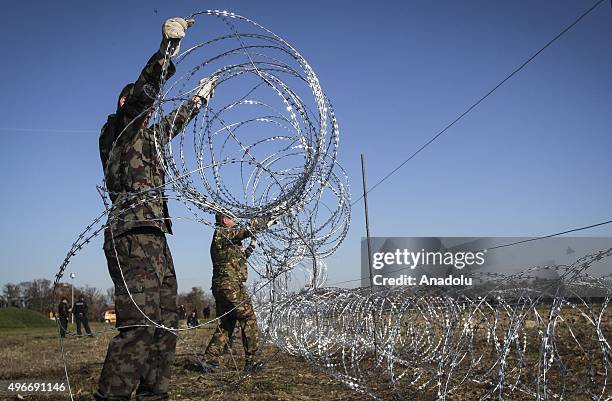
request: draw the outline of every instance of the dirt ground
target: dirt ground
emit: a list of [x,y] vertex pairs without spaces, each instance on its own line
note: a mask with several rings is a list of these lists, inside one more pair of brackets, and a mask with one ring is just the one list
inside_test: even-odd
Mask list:
[[[244,363],[240,341],[236,339],[234,349],[235,357],[225,356],[223,362],[225,369],[217,373],[205,373],[195,368],[197,359],[193,354],[203,351],[212,333],[212,327],[182,332],[183,339],[177,343],[177,354],[170,389],[170,400],[292,400],[366,400],[370,398],[353,390],[322,372],[313,368],[303,359],[290,356],[269,345],[263,347],[264,368],[256,373],[245,375],[241,368]],[[575,311],[564,315],[564,322],[556,327],[557,343],[556,354],[564,363],[549,371],[549,384],[555,392],[564,392],[566,401],[592,400],[592,396],[580,390],[585,386],[595,390],[605,388],[602,400],[612,400],[612,391],[605,384],[609,374],[602,359],[600,339],[595,337],[593,331]],[[64,380],[64,366],[56,332],[52,329],[0,330],[0,380]],[[64,343],[66,361],[74,400],[92,400],[108,344],[115,332],[110,325],[93,324],[93,332],[101,332],[93,338],[70,336]],[[368,378],[368,383],[377,383],[376,393],[384,399],[395,400],[430,401],[437,398],[435,385],[416,390],[420,383],[417,379],[411,383],[410,374],[399,382],[394,389],[387,388],[380,375],[381,366],[371,363],[371,358],[366,358],[361,365],[361,374]],[[544,329],[531,321],[526,321],[527,347],[521,369],[508,371],[506,377],[509,383],[524,384],[534,383],[539,354],[538,331]],[[460,383],[449,395],[450,401],[469,401],[481,399],[499,399],[487,383],[466,382]],[[485,370],[495,367],[495,350],[484,353],[480,364],[471,368],[473,373],[486,374]],[[25,396],[21,398],[0,396],[0,400],[67,400],[69,396]],[[493,345],[485,341],[486,334],[481,328],[475,329],[479,350],[485,350]],[[601,327],[604,338],[612,337],[612,316],[606,314]],[[505,400],[520,401],[534,400],[533,394],[528,392],[515,392]],[[502,338],[509,322],[503,317],[499,319],[498,334]],[[514,353],[509,353],[507,361],[514,366],[518,366]]]
[[[363,396],[333,380],[323,373],[314,370],[304,361],[279,352],[271,346],[264,347],[263,358],[266,362],[264,369],[246,377],[240,368],[244,364],[239,340],[234,347],[239,354],[234,358],[227,356],[222,360],[227,369],[219,373],[203,373],[195,370],[193,353],[203,351],[213,329],[205,328],[189,332],[184,335],[186,341],[180,341],[177,346],[177,354],[171,384],[171,400],[348,400],[362,400]],[[0,380],[16,379],[45,380],[64,380],[64,370],[56,334],[53,330],[45,329],[24,330],[0,330]],[[64,344],[70,383],[75,400],[92,400],[108,343],[114,332],[110,331],[89,338],[68,337]],[[0,400],[65,400],[71,398],[59,395],[11,397],[0,395]],[[93,324],[92,331],[97,332],[111,327],[104,324]]]

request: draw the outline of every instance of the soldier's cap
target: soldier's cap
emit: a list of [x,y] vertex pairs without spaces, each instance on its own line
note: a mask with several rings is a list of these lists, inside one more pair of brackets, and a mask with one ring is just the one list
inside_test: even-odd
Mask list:
[[217,212],[215,215],[215,222],[219,224],[221,224],[223,220],[224,217],[230,217],[225,214],[221,212]]
[[119,102],[122,97],[128,98],[132,95],[134,87],[134,83],[128,83],[128,84],[124,86],[124,87],[121,91],[117,101],[117,106],[119,109]]

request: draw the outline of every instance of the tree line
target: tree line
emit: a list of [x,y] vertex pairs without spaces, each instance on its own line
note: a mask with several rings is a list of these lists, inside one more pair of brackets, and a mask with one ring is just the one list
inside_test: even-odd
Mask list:
[[[8,283],[3,286],[0,298],[0,307],[11,307],[26,308],[47,315],[53,312],[57,312],[57,305],[64,296],[70,305],[71,299],[71,285],[67,283],[59,283],[55,295],[53,293],[53,282],[47,279],[34,279],[34,280],[17,283]],[[105,311],[114,309],[114,287],[104,290],[87,285],[74,287],[74,296],[75,302],[82,295],[89,308],[89,319],[97,321],[103,319],[102,315]],[[196,310],[198,316],[201,316],[204,307],[209,305],[214,312],[214,299],[200,287],[192,287],[189,292],[183,292],[178,295],[178,304],[184,306],[187,313]]]

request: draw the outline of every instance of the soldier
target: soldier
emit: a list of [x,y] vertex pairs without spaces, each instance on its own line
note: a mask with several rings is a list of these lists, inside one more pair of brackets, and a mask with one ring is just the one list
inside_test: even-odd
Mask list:
[[147,127],[155,99],[160,91],[162,82],[174,74],[176,69],[170,58],[178,54],[180,41],[193,22],[176,17],[164,22],[162,29],[163,36],[160,48],[149,60],[135,83],[127,85],[119,96],[116,113],[109,116],[99,138],[100,152],[106,184],[113,206],[109,213],[104,242],[104,249],[110,275],[114,283],[114,298],[119,334],[110,341],[94,399],[99,400],[129,400],[134,389],[138,400],[168,400],[168,388],[176,346],[176,335],[168,330],[155,328],[155,324],[178,329],[177,298],[177,283],[171,254],[164,234],[171,234],[171,224],[164,190],[165,180],[163,167],[157,158],[155,144],[165,144],[183,129],[213,95],[216,77],[201,80],[194,96],[159,122],[157,126]]
[[245,370],[250,370],[262,366],[258,359],[258,340],[259,332],[251,300],[244,284],[247,278],[247,259],[253,251],[257,241],[254,237],[247,248],[243,248],[242,241],[258,231],[265,229],[275,223],[269,219],[257,219],[251,222],[248,228],[235,228],[235,221],[227,215],[219,213],[215,216],[217,228],[214,233],[210,249],[213,266],[212,291],[216,305],[216,316],[220,318],[220,322],[207,347],[205,354],[207,362],[213,369],[219,366],[219,359],[238,321],[241,330],[243,347],[245,351]]
[[82,336],[81,325],[83,325],[88,336],[93,337],[88,322],[88,315],[87,317],[88,310],[88,306],[84,299],[84,296],[80,295],[78,301],[74,304],[73,311],[76,322],[77,328],[77,334]]
[[58,316],[60,324],[60,337],[65,338],[68,325],[68,321],[69,313],[71,312],[71,308],[68,305],[67,300],[64,296],[60,302],[58,306]]

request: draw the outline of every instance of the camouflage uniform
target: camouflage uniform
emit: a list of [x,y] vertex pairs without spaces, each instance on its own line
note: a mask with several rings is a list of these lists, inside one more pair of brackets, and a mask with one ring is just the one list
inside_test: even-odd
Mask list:
[[[113,203],[105,232],[104,249],[110,275],[115,285],[115,308],[119,333],[110,342],[95,396],[96,400],[129,400],[135,388],[137,400],[166,400],[177,338],[173,333],[153,327],[148,318],[167,327],[178,328],[177,297],[177,283],[171,254],[164,233],[171,233],[171,222],[168,215],[167,200],[164,194],[164,170],[157,157],[155,146],[154,131],[158,142],[165,143],[181,131],[199,109],[190,100],[169,115],[156,127],[146,127],[147,114],[159,92],[162,80],[174,75],[175,67],[171,61],[164,61],[163,55],[158,52],[152,56],[141,73],[125,103],[115,114],[109,116],[100,136],[100,154],[104,170],[106,185]],[[169,133],[170,122],[174,123],[174,130]]]
[[257,220],[252,222],[249,229],[217,227],[214,233],[210,249],[213,266],[212,291],[216,304],[216,315],[219,319],[219,324],[208,345],[205,353],[209,361],[216,362],[222,353],[232,334],[237,323],[239,322],[247,363],[253,361],[258,352],[258,339],[259,333],[256,318],[250,297],[244,285],[247,278],[247,259],[253,250],[250,246],[245,249],[242,245],[242,241],[258,231],[266,228],[267,219]]

